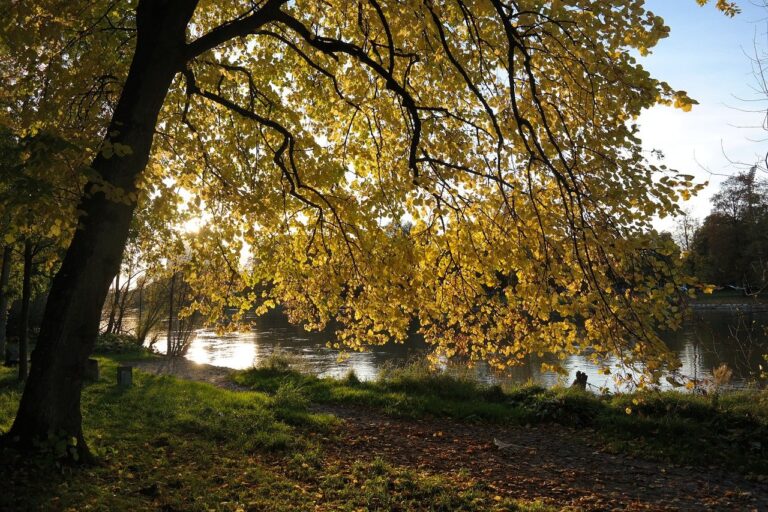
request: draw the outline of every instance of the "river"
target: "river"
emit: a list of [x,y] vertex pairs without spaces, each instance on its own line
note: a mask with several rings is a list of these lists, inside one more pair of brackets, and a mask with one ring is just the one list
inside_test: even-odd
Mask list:
[[[302,363],[303,368],[321,376],[341,377],[351,370],[362,380],[373,380],[386,365],[400,365],[425,353],[428,347],[417,339],[401,344],[374,347],[363,352],[342,352],[328,348],[325,344],[332,339],[332,333],[308,333],[300,327],[292,325],[280,314],[271,314],[266,317],[255,319],[251,330],[220,335],[209,329],[198,329],[186,354],[186,358],[196,362],[238,369],[250,368],[277,351],[296,356]],[[677,353],[682,363],[681,375],[702,380],[704,387],[711,378],[712,369],[725,362],[733,371],[733,383],[738,386],[743,385],[763,361],[762,356],[768,352],[768,305],[751,306],[711,305],[692,308],[682,329],[663,336],[671,350]],[[587,372],[591,389],[615,389],[613,378],[599,373],[599,368],[583,356],[569,356],[564,363],[568,376],[541,372],[541,360],[532,356],[520,366],[512,368],[502,374],[490,371],[487,365],[477,364],[468,370],[477,380],[488,383],[536,383],[547,387],[572,381],[577,371]],[[165,348],[164,331],[159,331],[156,348],[162,352]]]

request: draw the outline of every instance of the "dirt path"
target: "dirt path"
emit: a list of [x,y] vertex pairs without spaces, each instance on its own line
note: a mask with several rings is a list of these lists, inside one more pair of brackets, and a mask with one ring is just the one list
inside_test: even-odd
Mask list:
[[[494,492],[526,500],[539,500],[580,510],[687,510],[768,511],[768,484],[747,480],[743,476],[716,468],[684,467],[607,453],[591,442],[589,430],[579,432],[555,425],[538,425],[532,428],[503,426],[438,419],[405,420],[358,407],[336,406],[317,406],[318,410],[332,413],[345,420],[324,447],[325,456],[344,464],[350,464],[361,458],[381,457],[391,463],[442,474],[466,474],[491,486]],[[137,368],[155,374],[170,374],[189,380],[202,381],[233,390],[244,389],[229,380],[230,369],[194,363],[180,359],[171,362],[154,360],[135,362]],[[495,440],[512,445],[499,449]]]
[[[363,453],[380,457],[392,463],[444,474],[465,471],[478,480],[489,483],[496,492],[522,499],[537,500],[589,510],[699,510],[768,511],[768,485],[747,480],[742,476],[715,468],[688,468],[607,453],[589,442],[589,432],[578,432],[556,425],[539,425],[530,428],[501,426],[436,419],[405,420],[358,408],[334,407],[326,409],[345,420],[337,440],[324,450],[332,456],[351,463]],[[493,440],[514,445],[500,450]]]

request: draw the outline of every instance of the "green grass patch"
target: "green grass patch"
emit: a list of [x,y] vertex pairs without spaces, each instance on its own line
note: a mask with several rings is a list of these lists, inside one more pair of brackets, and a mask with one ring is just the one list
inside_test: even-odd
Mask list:
[[[538,504],[523,504],[495,494],[493,490],[465,475],[434,475],[422,470],[392,466],[371,454],[362,454],[359,463],[343,466],[325,459],[320,441],[339,420],[330,415],[313,413],[309,407],[311,396],[301,383],[279,382],[271,392],[234,392],[203,384],[134,372],[134,385],[126,390],[115,386],[117,359],[101,357],[101,380],[86,386],[83,392],[84,429],[90,446],[103,463],[93,467],[58,466],[49,454],[23,455],[7,448],[0,451],[0,510],[60,511],[73,510],[247,511],[366,510],[509,510],[534,511],[555,510]],[[9,429],[21,394],[13,369],[0,368],[0,427]]]
[[396,416],[407,417],[429,416],[517,425],[552,423],[589,431],[610,450],[655,458],[688,465],[705,465],[716,464],[746,472],[768,474],[768,391],[750,391],[707,397],[676,392],[654,392],[601,396],[565,388],[545,389],[534,385],[502,390],[499,386],[485,386],[468,378],[432,371],[422,364],[387,370],[374,382],[361,382],[352,374],[343,379],[320,378],[291,369],[290,363],[273,358],[264,366],[236,373],[233,378],[237,383],[269,394],[279,401],[286,391],[300,392],[313,402],[354,405],[375,408]]

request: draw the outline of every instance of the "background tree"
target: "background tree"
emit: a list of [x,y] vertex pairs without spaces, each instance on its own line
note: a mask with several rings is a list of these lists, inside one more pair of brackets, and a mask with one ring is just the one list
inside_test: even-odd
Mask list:
[[[411,319],[418,316],[427,339],[447,355],[460,354],[506,365],[536,351],[574,352],[590,344],[596,359],[612,354],[628,364],[641,359],[652,377],[670,357],[654,329],[679,322],[671,307],[679,276],[646,250],[651,217],[675,211],[674,201],[695,191],[691,178],[645,162],[632,120],[644,109],[661,102],[688,110],[695,101],[652,77],[637,64],[632,52],[644,53],[668,32],[661,19],[646,11],[639,0],[621,3],[566,1],[545,4],[530,0],[368,2],[142,0],[125,2],[12,2],[4,18],[1,74],[13,76],[13,101],[33,97],[28,115],[42,123],[55,123],[75,97],[88,97],[84,111],[96,128],[81,133],[84,148],[95,148],[76,230],[51,289],[29,379],[10,436],[25,445],[53,431],[75,439],[80,455],[88,454],[82,435],[79,398],[84,366],[98,330],[101,306],[119,266],[137,202],[168,182],[187,192],[186,208],[214,221],[192,260],[245,290],[268,282],[266,298],[237,294],[238,299],[284,303],[294,318],[318,329],[334,318],[343,323],[340,340],[353,346],[404,339]],[[208,286],[195,294],[206,297],[213,313],[232,296]],[[233,256],[247,248],[258,256],[259,268],[241,268]],[[410,235],[393,238],[387,225],[405,219],[414,221]],[[497,275],[517,277],[491,298],[485,289],[499,285]],[[214,278],[188,275],[189,283],[206,284]],[[720,0],[717,7],[732,14],[733,4]],[[231,266],[214,268],[214,259],[225,259]],[[95,82],[97,93],[83,96]]]
[[167,344],[166,355],[170,357],[179,357],[185,355],[194,339],[196,330],[199,325],[200,313],[191,306],[194,301],[193,292],[182,271],[174,269],[168,283],[168,303],[169,307],[167,333]]
[[[68,142],[48,132],[39,132],[21,137],[8,128],[1,128],[0,135],[3,140],[3,156],[0,168],[0,210],[3,220],[5,247],[1,280],[2,292],[0,299],[0,326],[3,331],[2,346],[5,342],[7,311],[10,295],[9,281],[14,272],[18,277],[20,292],[20,311],[15,327],[17,344],[13,348],[19,364],[19,380],[26,380],[28,368],[28,350],[30,339],[30,309],[33,296],[45,295],[53,271],[59,264],[62,248],[72,234],[75,199],[80,194],[78,178],[72,179],[74,171],[72,166],[74,149]],[[14,255],[14,247],[19,253]]]
[[166,311],[167,297],[166,286],[158,280],[154,280],[150,281],[145,275],[138,279],[136,299],[137,301],[137,313],[136,326],[134,332],[138,343],[153,348],[157,340],[157,335],[150,337],[151,332],[162,320]]
[[[695,232],[693,252],[685,259],[690,272],[698,276],[701,280],[719,285],[743,289],[747,293],[759,294],[768,284],[768,208],[768,181],[765,176],[768,171],[768,153],[748,164],[734,162],[737,168],[744,169],[723,181],[720,191],[712,197],[712,212]],[[768,109],[764,103],[768,96],[767,68],[768,58],[765,45],[756,39],[751,60],[755,89],[757,96],[753,101],[762,106],[755,110],[764,116],[764,126],[768,129]]]
[[6,340],[6,333],[8,312],[9,298],[10,293],[9,284],[13,251],[11,245],[3,245],[2,262],[0,268],[0,358],[5,358]]
[[714,195],[712,213],[706,217],[700,229],[696,231],[693,241],[693,254],[689,257],[695,273],[701,280],[721,286],[730,286],[744,289],[748,293],[760,293],[768,284],[768,180],[757,175],[757,167],[753,167],[747,171],[738,173],[726,179],[718,193]]
[[[13,245],[14,237],[9,235],[11,222],[11,212],[5,209],[0,224],[3,234],[2,247],[2,260],[0,268],[0,358],[5,358],[6,344],[6,331],[8,311],[12,291],[9,286],[11,277],[13,254]],[[10,130],[0,127],[0,168],[3,175],[10,173],[10,169],[18,164],[19,158],[19,150],[17,141]],[[2,195],[10,192],[11,182],[0,184]]]
[[683,252],[684,253],[688,253],[692,250],[693,246],[694,237],[696,233],[701,227],[701,223],[699,219],[693,216],[692,212],[688,209],[684,209],[678,217],[673,233],[672,233],[674,240]]
[[183,239],[186,235],[185,225],[191,221],[184,199],[173,182],[161,182],[147,191],[141,205],[134,215],[127,239],[120,271],[115,277],[115,283],[118,293],[110,292],[104,306],[102,322],[106,333],[123,330],[122,320],[128,308],[136,308],[137,318],[134,333],[142,344],[149,333],[164,316],[167,309],[169,279],[167,268],[168,259],[177,259],[179,254],[184,251]]

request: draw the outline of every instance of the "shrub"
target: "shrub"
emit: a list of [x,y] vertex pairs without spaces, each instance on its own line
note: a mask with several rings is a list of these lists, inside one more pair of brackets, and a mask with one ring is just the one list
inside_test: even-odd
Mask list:
[[257,364],[258,369],[278,374],[281,373],[288,373],[292,371],[297,371],[307,373],[308,368],[306,362],[299,356],[285,351],[278,348]]
[[121,354],[122,353],[134,352],[142,349],[142,345],[135,336],[124,334],[118,334],[107,333],[101,334],[97,337],[94,352],[99,353]]

